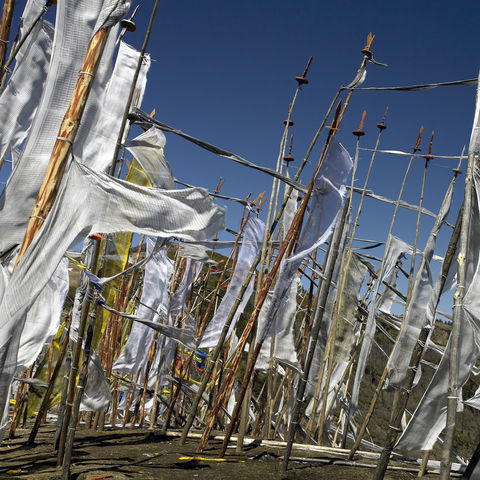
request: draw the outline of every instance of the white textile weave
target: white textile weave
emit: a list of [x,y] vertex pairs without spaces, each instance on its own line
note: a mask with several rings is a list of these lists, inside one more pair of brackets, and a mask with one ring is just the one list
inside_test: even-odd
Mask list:
[[107,233],[126,231],[163,237],[175,236],[191,240],[202,240],[216,233],[224,227],[224,211],[213,204],[206,190],[198,188],[168,191],[154,188],[140,187],[91,170],[73,160],[68,170],[65,174],[54,206],[11,278],[0,307],[0,316],[2,323],[0,330],[0,409],[2,413],[8,403],[8,389],[16,367],[18,344],[27,311],[57,267],[64,253],[76,239],[96,232]]

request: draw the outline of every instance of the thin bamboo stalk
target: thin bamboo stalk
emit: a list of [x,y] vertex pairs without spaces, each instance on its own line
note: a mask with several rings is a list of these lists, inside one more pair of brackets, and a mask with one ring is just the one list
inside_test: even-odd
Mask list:
[[131,86],[120,129],[110,169],[111,174],[114,175],[115,171],[115,168],[124,133],[128,115],[132,102],[136,87],[137,82],[146,50],[153,26],[154,21],[160,0],[155,0],[155,4],[154,4],[140,52],[139,58],[134,75]]
[[286,471],[291,453],[294,438],[299,420],[301,407],[316,346],[317,343],[326,302],[331,282],[341,240],[342,240],[345,221],[348,209],[348,199],[343,209],[342,214],[331,238],[329,246],[330,254],[327,256],[324,274],[325,278],[318,289],[313,310],[314,311],[313,322],[308,351],[305,361],[303,372],[298,384],[295,400],[291,416],[290,424],[288,432],[287,444],[282,465],[282,470]]
[[[93,292],[93,286],[89,283],[82,307],[77,341],[73,348],[72,361],[70,370],[68,394],[66,400],[65,412],[62,421],[62,428],[58,448],[57,465],[62,465],[65,451],[65,443],[72,413],[75,391],[75,383],[76,383],[83,343],[90,306],[90,302]],[[100,248],[100,241],[96,239],[92,261],[93,269],[95,272],[98,260]]]
[[37,24],[53,2],[52,0],[48,0],[43,8],[25,32],[23,36],[18,43],[15,44],[10,53],[8,59],[5,63],[0,73],[1,77],[0,86],[0,93],[3,89],[9,72],[9,68],[21,48],[31,33],[36,24]]
[[20,414],[20,407],[22,404],[23,392],[25,388],[26,384],[22,380],[27,378],[27,369],[25,369],[22,374],[21,379],[22,379],[19,383],[16,394],[15,399],[15,406],[14,411],[12,415],[12,420],[9,431],[9,439],[15,438],[15,433],[16,427],[18,423]]
[[0,25],[0,71],[4,72],[3,71],[7,49],[9,42],[9,38],[14,9],[15,4],[15,0],[4,0],[4,4],[2,13],[2,17]]
[[[352,254],[352,245],[354,237],[356,224],[350,236],[349,245],[343,256],[341,265],[339,286],[337,290],[337,299],[332,322],[330,326],[328,338],[320,373],[319,386],[322,385],[325,368],[327,368],[327,374],[323,390],[323,399],[318,424],[318,442],[320,443],[323,436],[323,429],[326,418],[326,406],[330,381],[333,370],[333,363],[334,345],[336,334],[336,328],[342,304],[343,293]],[[348,202],[351,207],[353,189],[358,163],[360,139],[361,135],[357,135],[356,149]],[[358,131],[362,130],[366,112],[364,110]],[[350,226],[345,226],[347,234]],[[317,404],[315,406],[313,412],[316,412]]]
[[76,389],[74,402],[72,410],[72,416],[71,421],[68,427],[68,434],[66,438],[66,444],[64,448],[64,453],[62,469],[62,480],[70,480],[70,468],[73,445],[76,429],[79,418],[80,404],[87,380],[88,374],[88,364],[92,347],[92,341],[94,333],[94,328],[95,318],[92,312],[89,323],[85,342],[85,346],[83,359],[83,363]]
[[440,480],[448,480],[451,468],[451,455],[454,437],[456,421],[456,412],[458,400],[458,359],[460,336],[461,320],[462,322],[463,299],[465,292],[466,264],[471,208],[473,200],[473,172],[475,160],[475,153],[469,152],[465,183],[464,206],[460,236],[459,241],[459,252],[457,258],[458,265],[457,280],[457,288],[454,297],[454,317],[450,339],[450,354],[449,381],[447,401],[447,409],[446,432],[442,451]]
[[[407,380],[407,387],[395,393],[393,407],[388,430],[386,443],[379,460],[375,473],[375,479],[383,479],[394,444],[397,438],[401,420],[409,395],[408,391],[413,383],[414,375],[415,370],[410,370],[407,375],[407,378],[411,376],[411,381]],[[413,277],[420,224],[426,178],[428,166],[431,156],[431,151],[433,139],[433,133],[432,131],[428,154],[425,159],[425,164],[423,174],[416,228],[410,270],[406,304],[404,317],[402,322],[401,331],[404,326],[407,311],[410,303],[414,282]],[[415,369],[419,362],[423,349],[418,343],[415,351],[418,351],[418,359],[413,360]],[[428,334],[428,330],[424,330],[420,340],[421,343],[425,342]],[[451,185],[453,187],[453,179]]]
[[[445,255],[445,259],[442,265],[441,275],[442,283],[442,289],[447,277],[449,268],[455,252],[460,231],[462,206]],[[352,459],[356,450],[359,446],[374,410],[378,397],[385,381],[388,373],[387,369],[385,368],[371,402],[370,407],[363,424],[359,432],[356,440],[349,454],[349,459]],[[423,350],[422,346],[424,343],[421,339],[426,338],[428,332],[427,328],[423,329],[415,350],[412,355],[409,371],[414,373],[421,358],[421,354]],[[404,411],[408,398],[407,390],[410,390],[414,378],[414,374],[411,379],[409,379],[403,389],[407,394],[404,400],[405,404],[403,409]],[[421,351],[417,351],[420,347]],[[401,419],[401,415],[397,416]],[[392,425],[394,425],[391,420]]]

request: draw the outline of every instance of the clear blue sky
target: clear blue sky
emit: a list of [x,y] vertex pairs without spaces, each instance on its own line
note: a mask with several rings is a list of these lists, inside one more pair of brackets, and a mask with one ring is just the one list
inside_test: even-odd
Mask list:
[[[248,0],[237,2],[222,0],[162,0],[160,4],[148,49],[153,59],[142,109],[148,112],[155,108],[159,120],[265,166],[274,167],[288,107],[296,87],[295,76],[302,73],[309,56],[314,57],[308,76],[310,82],[299,95],[293,115],[295,167],[303,156],[337,88],[353,79],[362,58],[361,52],[368,32],[376,34],[372,49],[375,59],[388,64],[388,69],[369,65],[365,86],[387,86],[449,81],[476,77],[480,63],[477,35],[480,5],[477,1],[409,1],[395,2]],[[431,130],[435,131],[433,154],[457,155],[468,142],[474,113],[475,87],[460,86],[417,92],[355,92],[337,137],[354,156],[355,143],[351,131],[357,127],[363,109],[368,110],[362,146],[373,147],[377,134],[376,126],[388,105],[387,128],[379,148],[407,150],[414,144],[420,124],[425,127],[422,149],[426,151]],[[186,182],[214,189],[220,176],[226,180],[221,193],[239,197],[271,190],[271,180],[268,176],[239,166],[205,152],[181,139],[167,134],[166,157],[171,163],[175,176]],[[377,193],[396,198],[408,159],[384,155],[378,156],[370,186]],[[393,208],[367,199],[360,222],[359,237],[384,240]],[[444,160],[433,160],[429,169],[424,205],[433,212],[438,210],[455,162]],[[125,35],[124,40],[140,48],[154,0],[144,0],[135,18],[138,31]],[[424,160],[418,159],[412,169],[405,194],[406,200],[417,204]],[[416,214],[402,211],[394,233],[412,244]],[[238,229],[240,209],[234,204],[221,202],[228,206],[227,226]],[[370,154],[361,151],[356,184],[362,185]],[[455,205],[450,217],[452,224],[462,196],[463,175],[458,182]],[[433,220],[426,220],[418,246],[422,249]],[[321,136],[311,160],[316,163],[325,136]],[[445,248],[448,234],[443,232],[438,243]],[[308,184],[310,168],[302,177],[303,184]],[[379,248],[373,254],[382,255]]]

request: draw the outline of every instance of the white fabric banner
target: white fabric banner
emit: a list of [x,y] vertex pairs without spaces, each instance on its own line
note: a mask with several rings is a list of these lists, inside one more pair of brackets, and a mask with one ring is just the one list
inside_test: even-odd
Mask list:
[[412,253],[412,247],[395,236],[391,236],[387,242],[387,250],[383,259],[380,274],[377,279],[372,297],[372,300],[365,328],[365,332],[359,356],[352,393],[351,406],[353,412],[358,408],[358,401],[360,385],[363,377],[368,356],[369,356],[376,329],[376,324],[375,317],[379,302],[377,298],[379,288],[385,278],[389,277],[393,270],[401,253]]
[[[130,88],[138,62],[139,52],[124,42],[121,41],[114,69],[108,83],[103,89],[99,90],[95,104],[99,107],[92,111],[91,118],[86,120],[85,115],[73,146],[74,156],[86,165],[94,170],[102,171],[111,165],[127,101]],[[136,86],[136,92],[133,98],[138,100],[136,104],[140,107],[146,84],[146,76],[150,67],[150,57],[146,55],[142,64]],[[173,184],[167,188],[174,189]],[[160,145],[163,149],[165,141]],[[94,102],[89,98],[89,104]],[[151,185],[158,185],[153,181]]]
[[[281,312],[281,321],[283,328],[281,332],[274,337],[274,358],[282,364],[301,372],[301,367],[298,361],[295,349],[294,324],[296,316],[297,302],[297,294],[300,283],[299,276],[294,278],[288,293],[288,299],[285,310]],[[269,337],[264,341],[255,367],[260,370],[267,370],[269,366],[271,350],[271,338]],[[258,320],[258,329],[261,330],[265,321],[266,313],[271,302],[271,297],[269,293],[260,313]]]
[[165,134],[160,130],[155,128],[151,128],[128,143],[127,150],[135,157],[142,167],[151,184],[167,189],[175,189],[174,184],[172,171],[170,166],[164,157],[164,149],[166,142]]
[[105,376],[103,367],[94,350],[91,350],[88,366],[88,376],[84,391],[81,399],[80,410],[91,411],[100,411],[107,410],[112,398],[109,384]]
[[480,72],[479,72],[477,88],[476,100],[476,104],[474,118],[473,126],[469,146],[469,152],[473,152],[478,153],[480,152]]
[[[142,294],[136,316],[149,321],[166,323],[169,293],[168,288],[170,278],[173,272],[173,262],[167,257],[167,249],[164,245],[150,260],[146,265],[144,277]],[[127,340],[120,354],[114,363],[113,370],[129,374],[136,374],[139,369],[143,367],[147,357],[149,347],[154,338],[154,330],[139,322],[134,322]],[[150,255],[155,243],[153,238],[148,237],[146,244],[146,254]]]
[[22,144],[26,137],[36,112],[41,94],[45,83],[50,62],[54,32],[54,27],[48,21],[40,21],[32,31],[26,42],[22,47],[17,58],[14,70],[5,88],[0,97],[0,164],[4,162],[5,157]]
[[[199,344],[199,348],[211,348],[216,346],[220,337],[223,328],[244,282],[247,277],[251,267],[259,252],[265,229],[264,223],[256,217],[250,217],[245,225],[243,235],[243,242],[240,248],[235,268],[224,296],[216,312],[201,337]],[[240,304],[234,319],[231,323],[228,334],[231,334],[236,320],[242,312]],[[246,299],[244,306],[248,300],[247,294],[253,292],[253,284],[251,289],[247,290],[244,295],[242,301]]]
[[316,177],[313,191],[310,199],[308,217],[297,248],[295,254],[286,259],[282,260],[269,311],[263,329],[259,334],[258,341],[262,342],[268,337],[280,333],[283,326],[279,322],[279,312],[285,310],[288,299],[288,291],[299,267],[305,256],[327,240],[331,233],[337,214],[342,207],[344,194],[346,190],[345,184],[353,164],[350,156],[343,146],[335,139],[332,139],[321,167]]
[[33,304],[27,313],[24,327],[21,335],[17,361],[17,372],[19,373],[24,369],[32,365],[40,353],[44,345],[52,340],[60,327],[60,321],[64,303],[69,287],[68,260],[63,258],[54,273],[38,296]]
[[10,383],[15,371],[20,334],[23,328],[26,313],[59,264],[65,251],[77,239],[96,232],[111,233],[126,231],[163,237],[175,236],[191,240],[202,240],[224,228],[224,211],[213,204],[206,190],[198,188],[168,191],[137,186],[91,170],[73,160],[65,174],[54,206],[11,278],[0,307],[2,322],[0,329],[0,412],[8,405],[8,392]]

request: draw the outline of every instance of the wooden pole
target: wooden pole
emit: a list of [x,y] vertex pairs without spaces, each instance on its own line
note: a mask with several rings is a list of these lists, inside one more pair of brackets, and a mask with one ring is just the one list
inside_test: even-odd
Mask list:
[[[58,448],[57,465],[62,465],[65,449],[65,443],[71,418],[75,393],[75,385],[76,383],[85,332],[86,330],[91,298],[93,293],[93,286],[89,283],[85,297],[82,303],[82,307],[77,340],[73,347],[72,362],[70,372],[68,392],[65,411],[62,421],[62,428]],[[98,260],[100,248],[100,241],[96,239],[95,243],[92,263],[95,272]]]
[[74,403],[72,408],[71,421],[68,427],[68,433],[66,437],[66,444],[64,448],[63,466],[61,480],[70,480],[70,471],[71,459],[73,448],[73,444],[77,425],[79,418],[79,413],[81,401],[88,377],[88,364],[91,353],[92,345],[92,341],[94,333],[95,315],[93,310],[90,318],[85,342],[85,346],[83,354],[83,364],[75,391]]
[[10,31],[14,10],[15,0],[4,0],[4,4],[2,13],[2,17],[0,25],[0,72],[3,72],[5,61],[7,49],[8,48]]
[[[421,332],[420,337],[412,354],[409,368],[409,372],[413,372],[412,377],[407,380],[401,391],[406,393],[400,405],[397,398],[395,409],[402,408],[403,404],[402,414],[405,409],[410,390],[413,384],[414,374],[419,364],[424,347],[425,341],[428,335],[429,326],[426,326]],[[451,263],[456,250],[457,242],[459,237],[463,207],[462,206],[447,249],[441,271],[442,288],[446,281]],[[368,412],[349,455],[349,459],[352,459],[356,450],[359,446],[376,404],[379,395],[387,376],[388,370],[385,368],[375,392]],[[395,434],[395,440],[392,440],[392,448],[398,436],[398,429],[402,415],[400,414],[394,416],[398,418],[398,427],[391,418],[390,423],[396,428],[391,430],[390,435]],[[435,307],[438,305],[439,300],[438,298]],[[456,176],[458,172],[454,170]],[[453,181],[449,188],[453,186]]]
[[[301,406],[308,378],[310,367],[312,362],[317,339],[320,330],[320,326],[332,277],[339,246],[342,237],[343,229],[343,224],[346,218],[346,209],[344,208],[341,228],[336,228],[333,236],[331,242],[335,242],[333,255],[327,259],[326,275],[326,280],[323,281],[318,293],[316,301],[314,325],[311,332],[311,338],[310,345],[304,367],[304,371],[297,388],[297,393],[291,419],[290,426],[288,433],[287,445],[282,466],[283,472],[286,472],[295,434],[297,429]],[[362,51],[364,57],[357,72],[358,77],[364,69],[368,61],[368,56],[374,37],[370,32],[365,47]],[[347,96],[342,110],[338,118],[338,124],[340,123],[353,94],[354,87],[350,89]],[[335,128],[339,125],[331,125]]]
[[[386,116],[388,111],[388,106],[382,120],[377,126],[379,131],[374,149],[372,153],[367,173],[361,193],[356,215],[352,226],[352,230],[347,248],[345,266],[341,268],[341,278],[339,283],[340,287],[338,290],[338,299],[336,305],[336,311],[334,319],[338,316],[341,307],[342,295],[347,273],[351,262],[353,241],[355,237],[356,230],[362,209],[364,199],[374,162],[379,143],[383,132],[386,128],[385,123]],[[356,157],[358,157],[359,138],[361,134],[363,126],[363,118],[361,124],[358,130],[353,132],[357,137],[357,142]],[[318,400],[314,405],[313,411],[316,412],[318,403]],[[320,392],[315,394],[315,399],[317,399]],[[318,389],[322,385],[319,381]]]
[[447,414],[445,438],[442,450],[441,467],[440,480],[446,480],[450,477],[451,463],[451,455],[454,437],[456,421],[456,414],[458,399],[458,358],[463,305],[463,300],[465,292],[466,266],[469,230],[474,188],[473,175],[475,156],[474,152],[469,152],[465,183],[464,204],[461,229],[459,241],[459,252],[457,258],[458,265],[457,278],[457,288],[454,297],[454,317],[450,339],[450,354],[449,381],[447,401]]
[[31,33],[36,24],[37,24],[53,2],[52,0],[48,0],[43,8],[24,33],[22,37],[19,42],[15,44],[11,51],[7,60],[3,65],[0,71],[0,92],[3,91],[4,86],[9,72],[9,68],[21,48]]
[[120,127],[120,129],[110,169],[111,176],[115,174],[115,168],[124,133],[128,115],[132,102],[136,87],[137,82],[144,58],[146,50],[153,26],[154,21],[160,0],[156,0],[154,5],[141,49],[138,62],[136,68],[132,82],[127,103]]
[[34,445],[35,438],[38,432],[41,422],[43,415],[46,414],[49,404],[51,395],[62,364],[66,353],[69,340],[69,334],[67,333],[61,348],[58,359],[56,363],[53,371],[49,380],[48,386],[41,403],[38,414],[36,418],[35,422],[28,439],[27,444],[31,446]]
[[[321,442],[323,435],[323,429],[326,418],[326,411],[329,385],[333,369],[334,344],[336,335],[336,328],[340,314],[342,303],[343,293],[352,255],[352,247],[356,225],[354,225],[352,233],[350,235],[349,244],[346,252],[344,252],[342,260],[339,287],[337,291],[337,299],[334,313],[328,336],[326,349],[320,372],[322,378],[327,367],[327,375],[324,383],[323,392],[323,398],[318,423],[318,442]],[[355,156],[351,182],[348,203],[351,208],[356,171],[358,164],[360,137],[364,134],[363,127],[366,111],[364,110],[359,127],[354,133],[357,137]],[[317,406],[315,405],[312,418],[314,418],[316,412]],[[350,227],[345,226],[347,235]],[[319,380],[320,386],[323,381]]]
[[310,336],[309,346],[303,369],[303,373],[299,381],[295,398],[295,401],[291,415],[290,425],[288,431],[287,444],[282,465],[282,469],[285,473],[287,469],[292,447],[300,416],[300,412],[311,366],[313,359],[323,317],[326,302],[331,282],[340,244],[343,236],[343,230],[348,209],[348,200],[342,212],[342,215],[333,233],[329,247],[332,250],[328,256],[324,273],[325,277],[318,290],[313,310],[313,324]]

